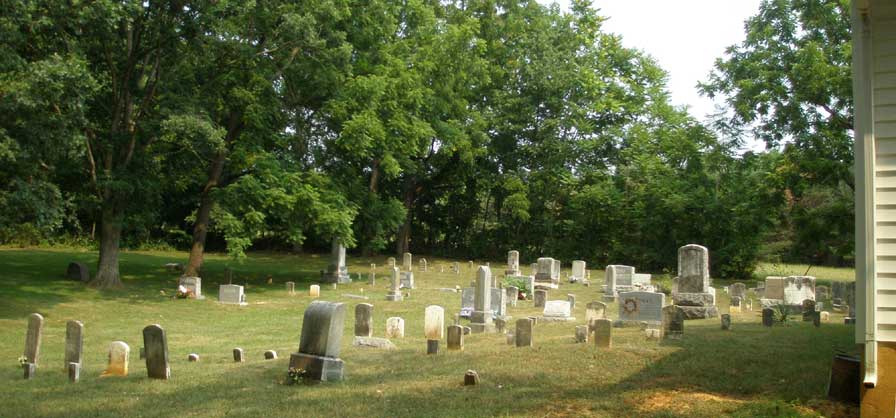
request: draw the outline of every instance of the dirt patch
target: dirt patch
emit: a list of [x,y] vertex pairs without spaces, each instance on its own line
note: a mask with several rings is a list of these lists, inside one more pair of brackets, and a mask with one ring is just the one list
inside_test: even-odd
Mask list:
[[720,404],[723,405],[712,405],[716,408],[722,407],[724,409],[737,406],[746,401],[745,400],[708,393],[702,392],[688,392],[673,390],[657,391],[645,394],[635,399],[627,401],[630,406],[642,412],[649,413],[663,411],[673,412],[679,414],[683,414],[689,412],[696,406],[707,403]]
[[821,415],[828,418],[851,418],[858,417],[860,413],[859,407],[854,405],[849,405],[824,399],[814,399],[807,402],[807,407],[803,409],[809,409],[814,414]]

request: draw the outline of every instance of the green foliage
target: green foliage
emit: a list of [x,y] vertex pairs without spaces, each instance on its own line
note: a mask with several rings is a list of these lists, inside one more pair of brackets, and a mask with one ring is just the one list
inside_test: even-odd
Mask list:
[[503,279],[504,287],[508,287],[512,286],[517,287],[520,293],[525,293],[528,297],[533,295],[532,291],[529,287],[529,281],[524,280],[519,278],[508,277]]

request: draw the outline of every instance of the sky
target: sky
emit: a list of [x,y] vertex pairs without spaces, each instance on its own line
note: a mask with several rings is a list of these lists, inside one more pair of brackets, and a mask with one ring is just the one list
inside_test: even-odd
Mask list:
[[[726,47],[742,42],[745,36],[743,22],[758,12],[760,0],[593,0],[594,6],[600,10],[599,14],[610,19],[604,23],[605,30],[622,36],[624,46],[648,52],[669,74],[668,86],[673,104],[688,106],[690,114],[702,122],[706,115],[714,111],[713,101],[699,95],[696,84],[707,79],[716,59],[723,56]],[[561,7],[568,11],[568,0],[557,0]],[[541,0],[546,4],[551,0]]]

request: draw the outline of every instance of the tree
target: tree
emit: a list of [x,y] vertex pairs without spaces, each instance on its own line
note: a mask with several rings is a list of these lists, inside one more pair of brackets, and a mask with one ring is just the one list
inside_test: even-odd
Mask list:
[[[728,112],[717,121],[745,133],[751,133],[773,148],[783,148],[783,159],[777,169],[783,188],[779,191],[791,198],[788,222],[795,232],[792,254],[818,262],[841,262],[852,257],[853,215],[850,202],[855,183],[851,171],[853,161],[851,133],[853,122],[851,79],[850,2],[846,0],[766,0],[761,4],[759,13],[745,22],[746,39],[742,44],[729,47],[724,58],[719,58],[707,81],[699,86],[705,96],[724,98]],[[834,222],[823,228],[813,227],[819,216]]]

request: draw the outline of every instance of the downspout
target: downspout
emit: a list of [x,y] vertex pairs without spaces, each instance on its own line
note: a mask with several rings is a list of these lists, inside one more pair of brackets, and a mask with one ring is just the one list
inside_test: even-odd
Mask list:
[[874,181],[875,165],[875,141],[873,129],[872,52],[872,41],[871,22],[868,1],[858,0],[852,2],[853,55],[853,84],[855,103],[855,120],[854,133],[855,137],[856,175],[861,176],[858,183],[862,192],[856,196],[857,232],[857,249],[861,248],[861,268],[857,270],[857,282],[861,280],[864,287],[864,320],[860,321],[864,334],[864,344],[865,348],[863,385],[867,388],[875,388],[878,379],[876,327],[876,273],[875,256],[876,252],[875,187]]

